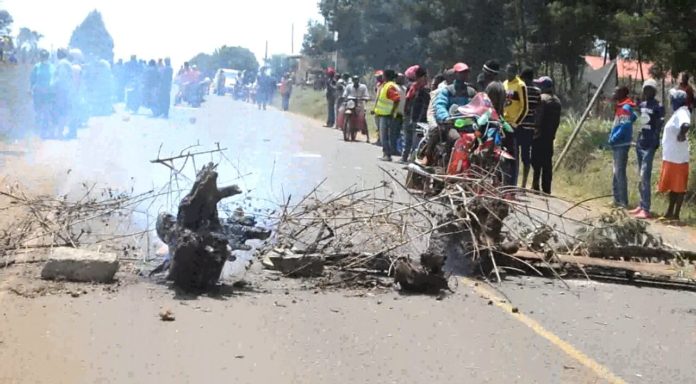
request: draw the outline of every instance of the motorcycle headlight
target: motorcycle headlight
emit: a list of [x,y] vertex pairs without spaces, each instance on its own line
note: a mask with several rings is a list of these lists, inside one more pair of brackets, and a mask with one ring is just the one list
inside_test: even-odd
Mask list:
[[346,103],[347,108],[351,109],[355,108],[356,104],[354,100],[351,100],[347,101],[347,105]]

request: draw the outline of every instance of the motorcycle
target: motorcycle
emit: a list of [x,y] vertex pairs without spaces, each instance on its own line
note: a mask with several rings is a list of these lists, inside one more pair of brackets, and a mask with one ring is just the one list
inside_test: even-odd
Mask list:
[[[409,188],[421,191],[428,195],[436,195],[443,190],[448,176],[467,176],[473,173],[473,169],[486,170],[485,177],[491,177],[494,184],[501,184],[503,180],[503,163],[515,159],[501,144],[506,132],[512,132],[512,128],[496,111],[485,93],[478,93],[469,104],[462,106],[453,106],[449,118],[437,127],[431,127],[426,124],[419,123],[419,128],[424,130],[423,138],[416,147],[416,158],[427,158],[427,167],[412,162],[408,167],[406,184]],[[424,154],[430,129],[438,129],[440,136],[440,140],[429,154]],[[446,177],[437,178],[433,175],[442,175]]]
[[355,141],[358,131],[364,131],[367,129],[365,117],[365,110],[364,105],[361,105],[360,101],[367,101],[367,98],[359,98],[351,96],[347,98],[339,112],[339,116],[337,120],[338,126],[342,129],[344,141]]

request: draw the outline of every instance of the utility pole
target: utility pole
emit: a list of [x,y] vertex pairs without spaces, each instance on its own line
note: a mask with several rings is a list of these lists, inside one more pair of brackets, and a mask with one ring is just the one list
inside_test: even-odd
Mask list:
[[294,23],[292,23],[291,26],[291,54],[294,55]]
[[268,60],[268,40],[266,40],[265,45],[265,49],[264,62],[267,62]]

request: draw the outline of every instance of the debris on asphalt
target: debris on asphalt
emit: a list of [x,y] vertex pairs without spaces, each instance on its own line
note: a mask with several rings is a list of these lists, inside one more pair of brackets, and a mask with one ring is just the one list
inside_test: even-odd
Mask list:
[[166,322],[168,322],[175,321],[175,317],[173,312],[169,309],[162,309],[159,313],[160,320]]
[[264,267],[280,271],[284,275],[290,277],[318,277],[323,275],[325,261],[322,256],[318,255],[296,254],[287,249],[278,248],[274,248],[262,256]]
[[200,170],[190,192],[180,202],[177,216],[165,213],[160,214],[157,221],[157,235],[169,248],[170,255],[168,279],[173,281],[175,285],[185,290],[205,290],[217,285],[226,260],[234,260],[230,250],[237,249],[248,249],[243,242],[250,238],[262,239],[268,237],[269,232],[249,226],[249,221],[243,218],[229,222],[225,226],[220,220],[217,205],[221,200],[241,193],[241,189],[235,185],[218,188],[216,167],[212,162]]

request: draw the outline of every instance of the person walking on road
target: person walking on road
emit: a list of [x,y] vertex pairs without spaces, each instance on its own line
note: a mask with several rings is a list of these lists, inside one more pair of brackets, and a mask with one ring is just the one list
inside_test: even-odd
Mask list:
[[393,131],[392,127],[395,123],[395,117],[399,107],[401,100],[398,86],[395,82],[397,75],[394,70],[388,69],[384,71],[385,82],[381,87],[376,100],[375,106],[372,112],[378,117],[378,125],[379,133],[381,138],[383,153],[381,160],[386,161],[392,161],[391,145],[392,141],[391,135]]
[[613,203],[614,207],[625,208],[628,204],[627,180],[626,171],[628,155],[632,140],[632,136],[633,124],[638,117],[635,111],[636,105],[629,97],[629,91],[626,86],[616,87],[613,97],[615,104],[615,116],[613,126],[610,132],[608,143],[611,146],[613,154],[613,179],[612,186],[614,202]]
[[333,68],[329,67],[326,72],[327,76],[326,87],[327,113],[327,119],[326,123],[323,127],[333,127],[335,124],[335,119],[336,89],[336,85],[335,72]]
[[662,148],[663,158],[660,178],[657,191],[669,194],[669,205],[663,219],[668,220],[679,220],[680,212],[684,199],[688,182],[690,151],[690,147],[686,135],[690,129],[691,121],[691,112],[688,106],[688,94],[680,89],[672,89],[669,93],[670,100],[674,113],[665,125],[662,141]]
[[664,117],[664,110],[661,104],[656,100],[657,88],[656,80],[650,79],[644,82],[643,87],[643,101],[639,104],[640,114],[639,120],[640,128],[636,145],[636,154],[640,179],[639,183],[640,203],[634,210],[630,211],[636,218],[643,219],[647,219],[651,217],[650,213],[651,203],[651,178],[654,155],[659,146],[660,140],[661,129]]
[[289,111],[289,102],[292,92],[292,86],[293,88],[291,77],[289,74],[284,76],[282,80],[279,88],[279,92],[281,96],[282,100],[282,107],[283,111]]
[[550,77],[542,76],[534,82],[539,89],[541,93],[538,106],[535,111],[535,128],[532,146],[531,162],[533,170],[532,183],[532,189],[538,191],[541,189],[544,193],[551,195],[552,174],[553,170],[552,160],[555,136],[560,122],[562,105],[558,97],[553,93],[554,87],[553,81]]

